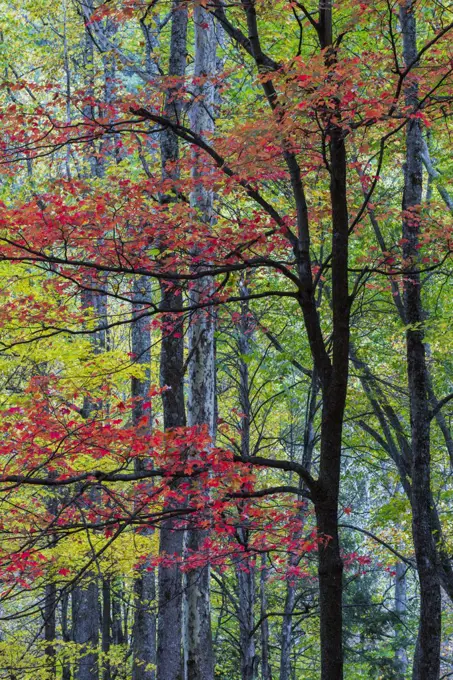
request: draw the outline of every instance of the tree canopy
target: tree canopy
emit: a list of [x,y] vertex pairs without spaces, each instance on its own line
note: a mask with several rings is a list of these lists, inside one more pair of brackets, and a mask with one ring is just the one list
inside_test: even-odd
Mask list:
[[451,253],[453,248],[451,130],[453,95],[453,8],[436,0],[321,1],[277,0],[0,0],[0,387],[0,680],[353,680],[357,678],[435,680],[453,675],[452,380],[451,339]]

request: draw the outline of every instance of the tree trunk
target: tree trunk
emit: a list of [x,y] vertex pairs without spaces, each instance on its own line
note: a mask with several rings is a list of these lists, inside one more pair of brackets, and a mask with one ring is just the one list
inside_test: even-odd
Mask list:
[[[215,435],[215,380],[214,347],[215,314],[210,310],[193,313],[189,329],[189,369],[187,414],[189,426],[206,426],[212,441]],[[187,677],[191,680],[212,680],[214,673],[214,657],[212,643],[210,601],[210,579],[209,564],[202,567],[188,571],[186,577],[187,596],[186,605],[187,639]],[[194,8],[195,48],[194,77],[199,78],[215,74],[216,43],[213,18],[207,10],[197,4]],[[213,129],[213,112],[214,86],[209,80],[196,88],[190,110],[191,129],[201,136]],[[191,205],[203,222],[210,226],[213,216],[212,206],[213,196],[212,191],[199,184],[191,194]],[[191,305],[196,305],[214,293],[213,281],[210,276],[195,282],[190,294]],[[194,527],[188,530],[186,547],[188,554],[199,552],[207,533]],[[193,175],[195,179],[203,176],[203,169],[198,151],[195,151]]]
[[248,558],[240,562],[236,568],[236,572],[238,583],[239,621],[240,641],[241,663],[241,680],[255,680],[257,676],[258,666],[258,657],[256,651],[254,633],[255,577],[255,569]]
[[[64,643],[68,643],[71,641],[71,637],[68,625],[68,614],[69,600],[68,593],[65,589],[61,595],[61,624],[62,638]],[[65,652],[62,664],[62,680],[71,680],[71,670],[70,665]]]
[[321,442],[321,470],[319,485],[321,493],[316,495],[315,504],[319,543],[318,554],[321,660],[322,671],[321,676],[322,680],[342,680],[343,676],[342,611],[342,585],[343,565],[340,552],[338,528],[338,495],[340,476],[341,436],[342,416],[341,399],[335,399],[334,390],[331,397],[324,393]]
[[296,586],[292,583],[288,583],[286,589],[286,594],[282,621],[281,636],[280,669],[280,680],[290,680],[291,674],[291,658],[292,636],[292,620],[296,594]]
[[102,581],[102,680],[110,680],[111,678],[110,660],[109,656],[110,652],[111,636],[111,585],[108,579],[104,578]]
[[[157,680],[182,680],[183,670],[181,654],[182,636],[182,576],[178,557],[182,557],[183,547],[183,531],[176,529],[173,519],[163,521],[161,528],[159,549],[161,557],[176,556],[172,563],[161,564],[159,570],[157,672]],[[173,323],[173,331],[163,331],[161,349],[161,384],[169,387],[162,395],[165,430],[186,426],[184,399],[184,345],[181,316],[175,321],[174,317],[163,316],[163,321]],[[173,5],[170,46],[169,76],[181,77],[185,74],[188,12],[187,4],[174,0]],[[169,164],[177,163],[179,154],[178,139],[171,129],[166,129],[160,133],[161,164],[164,178],[177,177],[178,168],[170,170]],[[164,283],[161,288],[161,308],[177,313],[182,307],[182,296],[180,291],[169,289]],[[179,120],[181,108],[177,92],[170,92],[166,100],[165,114],[172,120]]]
[[266,554],[262,554],[260,582],[260,597],[261,637],[261,670],[262,680],[272,680],[272,675],[270,663],[269,642],[269,621],[267,615],[267,608],[266,585],[267,579]]
[[[404,174],[403,221],[403,257],[408,264],[404,280],[404,304],[408,327],[406,331],[406,349],[411,421],[412,530],[420,587],[420,605],[419,626],[412,680],[438,680],[440,669],[441,614],[441,597],[435,541],[431,527],[430,488],[430,429],[429,384],[426,366],[423,325],[424,319],[421,296],[421,278],[417,270],[420,260],[418,250],[420,229],[418,211],[422,201],[422,136],[419,119],[410,118],[406,127],[406,162]],[[415,64],[417,56],[415,11],[415,2],[409,0],[400,6],[400,18],[403,37],[404,58],[406,66]],[[412,111],[418,107],[418,87],[415,80],[408,84],[405,91],[406,104]]]
[[[237,559],[236,572],[238,588],[237,600],[238,604],[239,634],[241,661],[241,680],[256,680],[259,660],[257,655],[254,635],[255,623],[255,614],[254,610],[256,597],[255,586],[255,567],[249,556],[247,554]],[[250,426],[252,418],[249,371],[247,358],[250,354],[250,343],[251,329],[249,303],[247,299],[241,302],[241,317],[238,325],[237,348],[237,358],[239,377],[239,401],[241,409],[240,432],[240,444],[241,456],[246,460],[250,455]],[[247,550],[248,532],[246,527],[239,527],[237,531],[238,539],[245,550]],[[249,282],[246,276],[241,276],[240,285],[240,293],[245,297],[249,292],[248,286]]]
[[[97,577],[91,572],[87,572],[83,577],[80,583],[76,584],[72,591],[72,640],[80,646],[79,657],[74,674],[74,680],[98,680],[99,675],[98,660],[99,629],[101,618]],[[91,312],[97,323],[100,326],[107,321],[107,301],[105,295],[94,293],[88,290],[83,290],[81,297],[82,310]],[[102,329],[91,336],[91,340],[95,354],[105,351],[108,340],[107,331]],[[88,417],[95,405],[87,396],[84,401],[82,412],[84,417]],[[90,491],[92,499],[96,492]]]
[[84,583],[84,587],[78,586],[72,591],[72,632],[73,640],[79,647],[79,657],[74,674],[74,680],[99,680],[98,664],[99,624],[100,617],[97,582],[94,578],[90,583]]
[[[117,589],[112,589],[111,598],[112,596],[112,643],[115,645],[119,645],[124,644],[125,640],[123,629],[122,615],[120,595],[117,591]],[[118,589],[118,579],[116,583]]]
[[[350,305],[348,286],[348,253],[349,225],[347,195],[345,132],[337,122],[341,117],[339,102],[335,102],[336,119],[327,113],[326,130],[329,141],[330,163],[330,197],[332,217],[331,263],[332,279],[332,359],[328,366],[317,345],[316,336],[312,331],[311,347],[316,370],[320,379],[323,401],[321,425],[319,476],[313,492],[317,523],[319,546],[318,555],[321,662],[321,680],[343,680],[343,620],[342,611],[343,569],[338,530],[338,504],[340,484],[342,433],[348,381],[349,361]],[[318,30],[321,46],[324,50],[325,63],[328,68],[336,63],[336,48],[333,44],[332,13],[332,0],[322,0],[319,5],[319,23]]]
[[[286,594],[283,614],[281,636],[280,671],[280,680],[290,680],[291,674],[292,623],[294,609],[296,597],[296,586],[288,580],[286,590]],[[317,408],[317,399],[319,391],[319,385],[315,369],[312,374],[310,390],[308,394],[308,399],[304,429],[303,449],[301,462],[306,470],[310,473],[315,440],[314,420]],[[300,510],[301,527],[295,536],[295,540],[301,540],[304,528],[304,521],[307,510],[307,504],[306,499]],[[293,426],[291,423],[290,454],[291,460],[295,459],[295,450],[293,432]],[[291,552],[289,559],[289,566],[297,566],[301,558]],[[299,500],[303,500],[302,495]]]
[[[146,303],[151,301],[151,284],[149,278],[142,276],[134,280],[132,315],[133,320],[131,336],[131,347],[134,358],[134,363],[145,367],[144,377],[133,377],[131,387],[133,403],[132,422],[139,432],[147,433],[151,428],[152,411],[148,405],[150,385],[151,345],[151,335],[149,325],[149,317],[143,316],[146,312]],[[132,669],[132,680],[155,680],[156,652],[156,615],[154,610],[156,602],[155,572],[146,561],[141,568],[134,584],[133,664]],[[135,459],[135,470],[140,471],[151,465],[151,461],[147,460]]]
[[56,677],[56,663],[55,656],[56,652],[54,644],[56,633],[56,587],[55,583],[50,583],[45,586],[44,626],[44,637],[47,644],[45,650],[46,658],[48,669],[49,679],[52,679]]
[[[182,633],[182,603],[183,591],[181,565],[177,562],[183,552],[183,531],[175,526],[175,521],[171,519],[163,520],[161,527],[159,551],[161,557],[174,557],[172,563],[168,562],[159,566],[158,623],[157,674],[158,680],[182,680],[182,662],[181,655]],[[182,333],[177,330],[163,336],[161,350],[161,384],[170,387],[162,395],[164,410],[164,426],[166,430],[185,425],[185,417],[183,383],[183,346]],[[176,295],[173,291],[163,290],[162,299],[162,306],[178,311],[181,307],[181,295]],[[180,328],[182,322],[180,316],[175,329]]]
[[343,131],[334,124],[330,127],[330,160],[332,219],[332,270],[333,354],[330,375],[326,376],[321,367],[318,371],[321,381],[323,402],[321,428],[321,444],[319,478],[314,491],[314,500],[318,529],[319,547],[318,556],[321,656],[321,680],[343,680],[342,610],[343,570],[338,530],[338,503],[340,483],[342,431],[348,379],[349,343],[348,250],[348,216],[346,194],[346,156]]
[[156,648],[156,618],[154,610],[156,597],[155,576],[154,570],[148,572],[144,570],[136,580],[134,586],[135,604],[133,634],[133,657],[132,680],[155,680]]
[[407,672],[408,664],[406,637],[403,632],[404,628],[404,620],[407,613],[407,584],[406,575],[408,566],[400,562],[396,565],[395,584],[395,614],[397,618],[395,629],[395,633],[397,637],[397,646],[395,652],[395,669],[398,680],[405,680]]

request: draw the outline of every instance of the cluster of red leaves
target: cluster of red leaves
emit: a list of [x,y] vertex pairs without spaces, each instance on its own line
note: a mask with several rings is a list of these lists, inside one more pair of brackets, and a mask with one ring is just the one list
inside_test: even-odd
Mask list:
[[[1,416],[0,439],[0,502],[11,509],[4,516],[2,531],[11,539],[0,543],[0,572],[5,584],[30,584],[52,565],[51,552],[44,557],[42,550],[61,537],[82,530],[95,531],[109,542],[125,529],[146,532],[172,517],[174,531],[181,531],[189,528],[203,532],[204,538],[200,551],[184,557],[183,569],[191,569],[208,562],[222,567],[232,560],[242,562],[264,552],[272,553],[280,574],[285,574],[288,552],[304,555],[315,549],[317,542],[313,532],[303,539],[303,518],[297,503],[285,503],[283,497],[253,498],[258,483],[256,474],[248,464],[235,460],[231,452],[213,446],[205,428],[189,427],[166,432],[150,428],[151,401],[142,405],[145,413],[141,423],[133,427],[129,421],[132,403],[110,401],[107,409],[101,399],[91,400],[89,417],[80,416],[80,405],[90,396],[62,390],[58,378],[52,376],[32,380],[19,405],[5,409]],[[175,560],[174,555],[143,559],[148,564]],[[160,390],[154,390],[150,396],[156,399]],[[246,543],[239,538],[246,532]],[[136,460],[141,462],[137,474]]]

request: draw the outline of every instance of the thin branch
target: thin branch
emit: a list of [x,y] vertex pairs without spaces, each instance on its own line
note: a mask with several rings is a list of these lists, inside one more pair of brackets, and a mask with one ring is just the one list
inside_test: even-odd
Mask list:
[[406,564],[411,568],[415,568],[414,562],[404,556],[382,539],[377,536],[371,532],[367,530],[357,526],[343,523],[339,523],[338,527],[346,528],[360,532],[371,538],[375,541],[380,544],[394,554],[398,559]]

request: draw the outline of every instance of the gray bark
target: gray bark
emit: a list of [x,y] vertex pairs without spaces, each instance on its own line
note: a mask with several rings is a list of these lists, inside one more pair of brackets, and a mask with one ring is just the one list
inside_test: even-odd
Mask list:
[[99,624],[100,618],[97,581],[93,579],[90,583],[85,583],[84,587],[79,586],[72,591],[72,634],[73,640],[79,647],[80,656],[74,672],[74,680],[98,680],[99,675],[98,662]]
[[255,569],[248,559],[244,559],[237,565],[236,570],[238,585],[239,618],[240,640],[241,664],[241,680],[253,680],[257,679],[258,663],[259,659],[256,652],[255,638],[253,633],[255,625],[254,620],[254,611],[256,595],[255,590]]
[[102,582],[102,680],[111,680],[110,655],[111,633],[111,584],[109,579],[103,577]]
[[[149,277],[141,276],[134,280],[132,312],[133,321],[131,335],[131,347],[134,358],[134,362],[145,367],[144,377],[133,377],[131,387],[133,403],[132,422],[139,432],[145,433],[150,430],[152,413],[148,403],[150,386],[151,342],[151,337],[148,318],[142,315],[146,308],[145,302],[151,299],[151,285]],[[156,594],[154,569],[148,570],[149,566],[146,562],[141,568],[134,585],[134,594],[133,655],[132,680],[155,680],[156,650],[156,625],[155,604]],[[146,460],[136,460],[135,467],[137,471],[145,469],[151,462]]]
[[[53,680],[56,676],[56,651],[54,642],[56,637],[56,622],[57,592],[56,585],[54,582],[46,583],[44,595],[44,638],[47,643],[45,649],[46,662],[49,680]],[[47,502],[47,506],[48,510],[52,515],[56,515],[58,504],[58,498],[55,493]],[[52,536],[49,541],[49,547],[55,546],[55,540]],[[54,476],[55,473],[51,472],[50,475]]]
[[281,645],[280,680],[290,680],[291,674],[291,658],[292,636],[292,620],[296,596],[296,589],[294,584],[288,583],[286,588],[286,592],[284,608],[284,613],[282,621],[281,636]]
[[[68,593],[65,589],[61,595],[61,625],[62,639],[64,643],[71,642],[71,637],[68,624],[68,618],[69,598]],[[71,680],[71,670],[69,662],[65,657],[62,662],[62,680]]]
[[[182,577],[179,564],[176,559],[173,564],[161,564],[159,568],[157,680],[182,680],[183,670],[181,653],[182,639]],[[182,318],[174,324],[174,331],[163,333],[161,347],[161,384],[169,387],[162,395],[165,430],[186,425],[184,398],[184,352]],[[187,24],[188,20],[187,4],[174,0],[173,5],[170,45],[169,76],[181,77],[185,74],[186,62]],[[173,520],[167,519],[161,526],[159,551],[161,556],[182,556],[183,548],[183,532],[177,529]],[[163,178],[177,177],[177,169],[171,172],[168,163],[177,163],[179,155],[178,139],[171,129],[165,129],[160,136],[160,145]],[[172,290],[163,285],[161,303],[163,308],[178,311],[182,305],[182,297],[179,291]],[[172,120],[180,120],[181,107],[177,94],[169,92],[164,113]]]
[[261,670],[262,680],[272,680],[272,675],[270,661],[269,634],[269,621],[267,615],[267,598],[266,594],[267,570],[266,563],[267,557],[264,553],[262,557],[260,581],[260,593],[261,641]]
[[125,638],[123,630],[123,626],[121,605],[120,594],[117,592],[118,582],[115,589],[112,589],[111,598],[112,596],[112,643],[115,645],[119,645],[125,643]]
[[421,141],[421,157],[426,170],[431,181],[435,183],[437,189],[449,211],[453,213],[453,201],[447,189],[443,186],[441,173],[435,168],[429,150],[427,142],[423,139]]
[[44,626],[44,637],[47,644],[45,649],[46,659],[48,670],[49,680],[56,677],[56,669],[55,656],[56,652],[54,644],[56,633],[56,587],[55,583],[50,583],[45,586]]
[[[74,674],[74,680],[97,680],[99,675],[98,660],[99,626],[101,617],[96,576],[92,573],[87,573],[80,584],[76,584],[72,592],[72,640],[81,646],[81,656]],[[82,290],[81,297],[82,310],[86,311],[94,318],[99,329],[90,336],[95,355],[108,350],[109,339],[107,327],[107,295],[89,290]],[[95,406],[89,397],[85,397],[82,415],[88,417]],[[88,288],[93,285],[93,281],[89,277],[86,281]],[[102,288],[102,283],[95,282],[95,288]],[[96,171],[97,165],[92,165],[92,172]]]
[[397,647],[395,651],[395,669],[397,674],[398,680],[405,680],[409,663],[407,653],[407,647],[405,637],[403,633],[404,627],[404,620],[407,613],[407,582],[406,575],[408,566],[400,562],[396,565],[395,584],[395,601],[394,610],[397,618],[397,622],[395,627],[395,631],[397,638]]
[[[254,610],[256,597],[255,586],[255,569],[247,555],[236,563],[236,573],[238,588],[237,598],[238,602],[239,635],[241,662],[241,680],[256,680],[259,660],[256,650],[254,633],[255,623],[255,614]],[[248,362],[243,358],[250,354],[250,330],[249,304],[246,300],[241,303],[241,317],[238,327],[237,345],[238,349],[239,399],[242,414],[240,426],[240,445],[242,458],[247,459],[250,455],[250,423],[252,418]],[[246,527],[238,528],[237,536],[242,546],[247,550],[248,533]],[[241,294],[245,296],[248,294],[248,282],[246,277],[241,277],[240,288]]]
[[[189,328],[189,371],[187,412],[189,426],[206,426],[212,441],[215,435],[215,378],[214,345],[215,315],[210,311],[198,311],[193,315]],[[188,571],[186,578],[187,676],[190,680],[212,680],[214,673],[214,657],[212,643],[210,601],[209,565]],[[205,78],[215,73],[216,46],[213,16],[198,4],[194,8],[195,51],[194,78]],[[209,79],[196,87],[190,110],[191,128],[198,134],[203,136],[213,129],[213,115],[214,87]],[[198,212],[197,217],[209,226],[211,222],[213,193],[199,182],[190,197],[192,208]],[[206,277],[195,283],[190,293],[191,304],[195,305],[212,295],[214,289],[212,277]],[[195,527],[188,530],[186,547],[189,553],[196,553],[200,549],[206,534]],[[194,180],[204,176],[199,151],[195,151],[193,173]]]
[[[72,594],[72,640],[80,645],[81,656],[74,673],[74,680],[97,680],[99,673],[98,647],[99,639],[99,628],[101,617],[99,602],[99,589],[96,577],[93,573],[87,573],[80,584],[75,585]],[[102,293],[93,292],[90,287],[102,289],[102,281],[93,281],[92,277],[87,277],[86,282],[88,290],[81,289],[81,306],[83,311],[88,312],[91,317],[95,319],[98,330],[90,336],[94,353],[99,354],[108,349],[109,340],[107,328],[107,296]],[[84,7],[85,21],[85,43],[83,52],[86,86],[87,93],[91,95],[94,91],[94,44],[87,23],[94,9],[92,0],[88,0]],[[88,159],[91,177],[102,177],[104,173],[104,164],[98,159],[93,145],[89,148]],[[90,398],[86,396],[81,414],[87,418],[95,406]],[[84,109],[84,115],[88,117],[95,115],[93,110],[89,107]]]
[[[289,580],[286,589],[286,595],[282,622],[281,639],[280,670],[280,680],[290,680],[291,676],[291,656],[293,625],[293,615],[296,598],[296,586]],[[307,471],[311,471],[312,460],[315,440],[314,421],[317,405],[317,398],[319,390],[319,386],[316,371],[312,372],[311,388],[308,397],[307,412],[304,430],[304,441],[302,457],[302,463]],[[290,553],[289,560],[289,566],[297,566],[301,559],[296,555]],[[301,540],[303,533],[303,523],[294,538]],[[300,517],[303,522],[306,511],[306,504],[304,504],[301,509]],[[293,449],[290,453],[292,459],[294,459],[294,453]],[[291,443],[293,439],[291,436]]]
[[150,571],[142,570],[134,585],[135,603],[133,635],[133,657],[132,680],[155,680],[156,650],[156,618],[154,609],[156,596],[155,577],[154,570]]
[[[215,435],[214,410],[215,380],[214,353],[214,341],[215,319],[211,312],[200,311],[192,317],[189,329],[189,356],[188,409],[188,421],[191,426],[206,425],[211,436]],[[195,6],[194,11],[196,49],[195,56],[194,77],[199,78],[215,72],[215,37],[213,17],[200,6]],[[191,128],[199,135],[213,130],[212,106],[214,97],[214,86],[208,82],[197,88],[194,94],[197,99],[192,103],[190,112]],[[197,211],[199,219],[209,225],[213,217],[213,192],[199,183],[190,196],[192,208]],[[191,303],[195,305],[201,300],[213,294],[213,281],[211,277],[205,277],[199,281],[195,281],[190,293]],[[195,152],[193,175],[195,180],[203,175],[203,168],[200,164],[199,152]]]
[[[431,527],[430,486],[430,426],[429,389],[423,332],[424,319],[421,296],[421,277],[417,270],[420,259],[418,255],[419,233],[417,214],[403,217],[402,235],[405,240],[403,254],[410,270],[404,278],[404,303],[408,328],[406,332],[406,348],[411,420],[412,531],[420,586],[420,610],[418,635],[413,667],[413,680],[438,680],[440,670],[441,612],[441,597],[435,541]],[[415,210],[422,204],[422,136],[419,119],[412,118],[406,124],[406,160],[404,184],[403,211]],[[403,37],[404,58],[406,66],[415,64],[417,57],[415,7],[413,0],[407,0],[400,8],[400,18]],[[418,105],[418,87],[415,79],[405,89],[406,105],[413,111]]]

